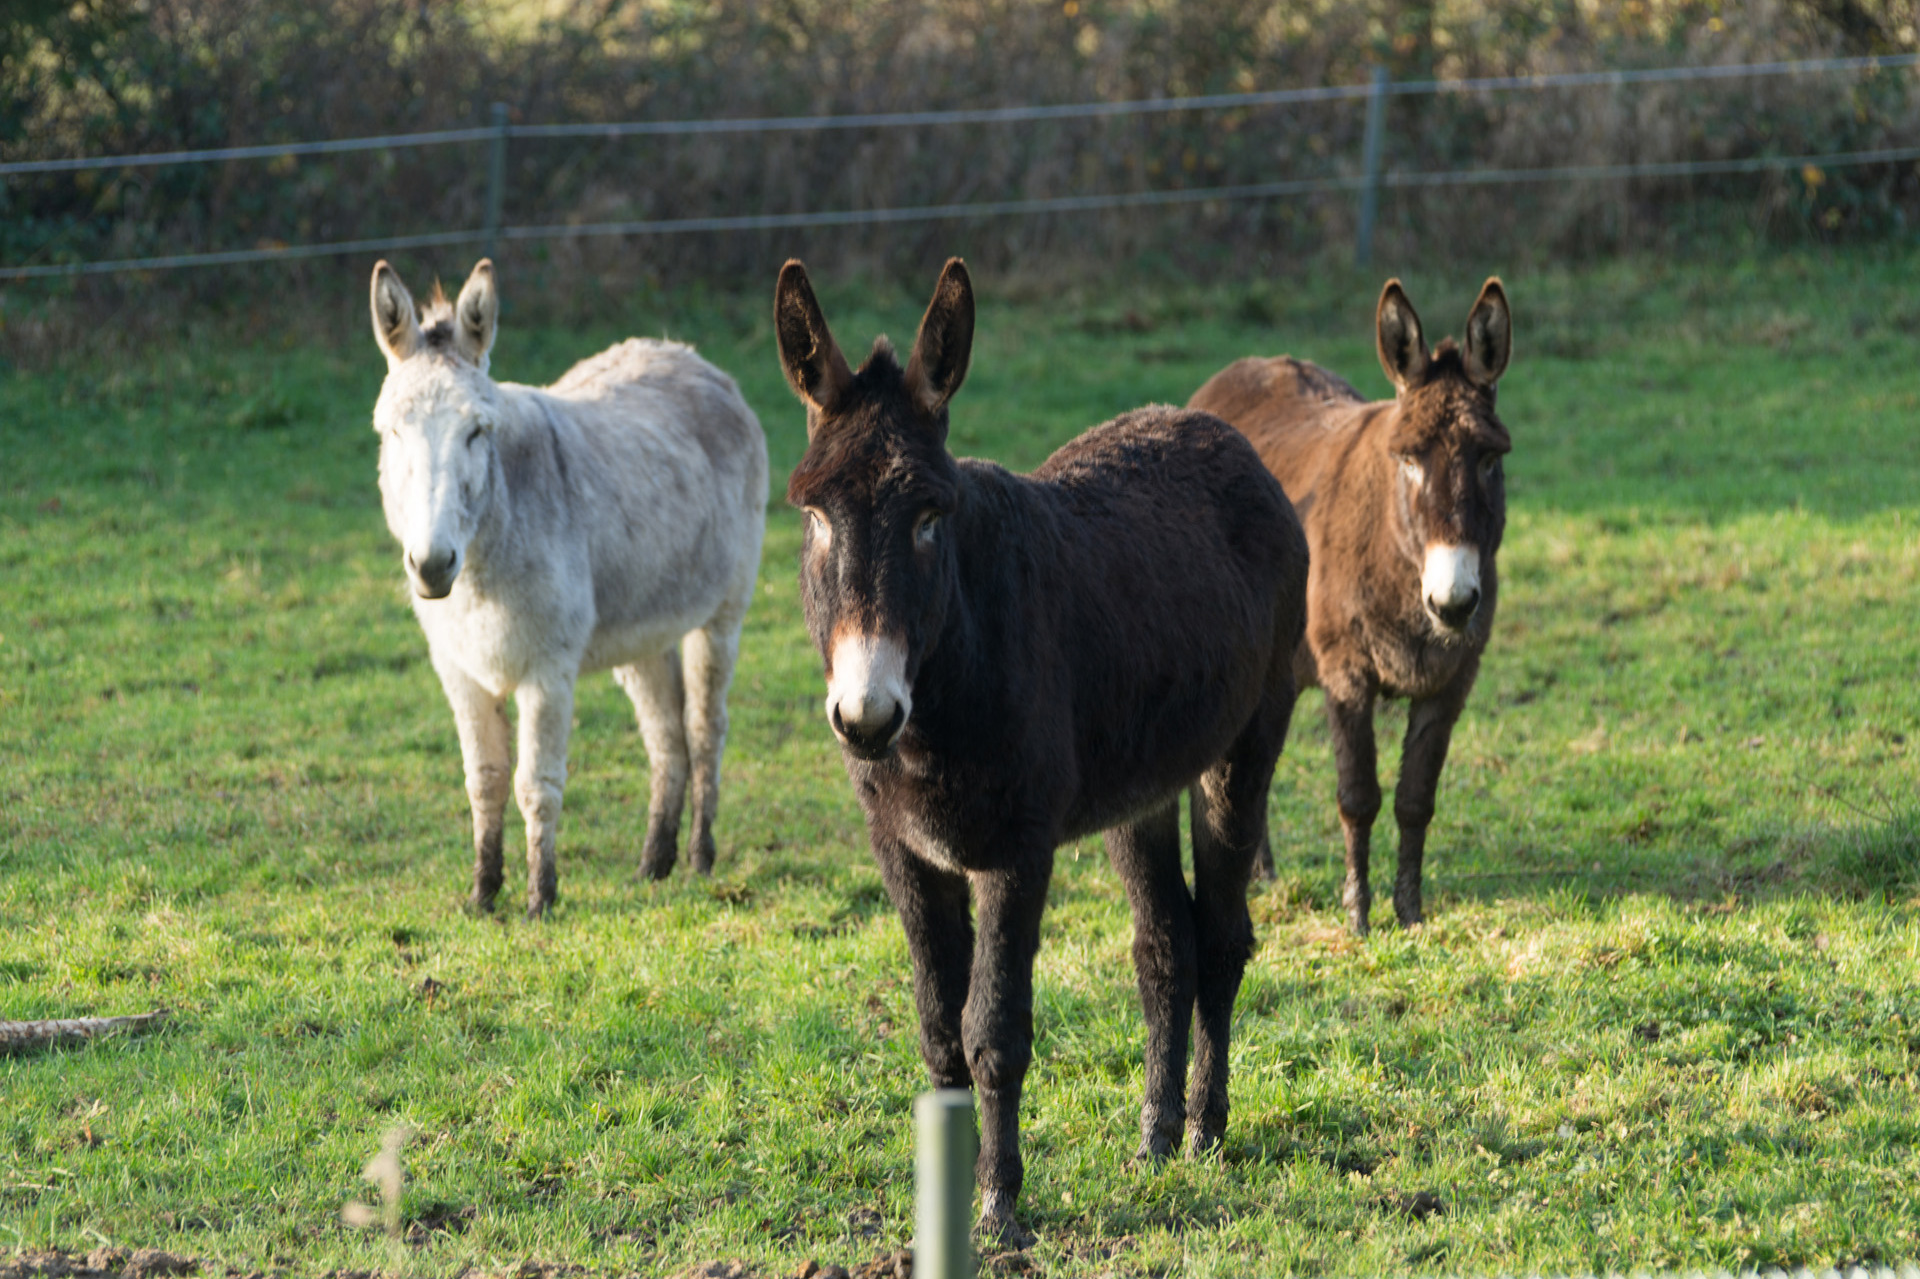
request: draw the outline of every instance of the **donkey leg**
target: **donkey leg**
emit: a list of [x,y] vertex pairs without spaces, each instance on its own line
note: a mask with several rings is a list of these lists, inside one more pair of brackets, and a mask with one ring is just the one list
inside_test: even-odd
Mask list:
[[1223,1136],[1228,1116],[1229,1041],[1233,1008],[1255,940],[1247,903],[1247,888],[1260,852],[1266,847],[1268,797],[1274,768],[1285,742],[1296,692],[1289,678],[1273,688],[1226,758],[1207,772],[1193,789],[1194,923],[1197,975],[1194,1066],[1188,1107],[1189,1149],[1196,1156],[1214,1147]]
[[1107,851],[1128,895],[1134,923],[1133,958],[1146,1027],[1145,1084],[1138,1158],[1158,1161],[1172,1153],[1185,1125],[1184,1093],[1190,1025],[1195,997],[1196,967],[1192,898],[1181,873],[1177,798],[1143,818],[1105,832]]
[[650,791],[648,825],[638,874],[650,879],[661,879],[670,874],[677,856],[677,841],[688,777],[688,749],[685,735],[681,665],[678,655],[671,650],[653,659],[614,669],[614,676],[633,703],[648,758]]
[[[1401,833],[1393,899],[1397,920],[1403,928],[1423,921],[1422,875],[1427,830],[1433,816],[1439,779],[1449,747],[1452,729],[1465,703],[1465,688],[1448,688],[1436,697],[1411,703],[1393,811]],[[1455,683],[1470,686],[1470,678]]]
[[452,706],[462,753],[466,786],[472,812],[475,859],[469,908],[477,913],[490,913],[503,880],[503,842],[504,814],[510,789],[512,764],[509,727],[500,700],[449,663],[443,666],[437,664],[443,687]]
[[1375,692],[1371,686],[1362,686],[1356,695],[1337,695],[1330,686],[1327,692],[1327,708],[1336,759],[1338,778],[1338,804],[1345,842],[1346,874],[1343,897],[1353,935],[1364,936],[1368,933],[1372,896],[1369,877],[1371,830],[1381,804],[1373,723]]
[[978,922],[968,994],[962,1021],[967,1062],[979,1102],[981,1144],[975,1172],[982,1191],[980,1228],[987,1237],[1012,1246],[1025,1247],[1034,1237],[1017,1223],[1014,1212],[1025,1174],[1019,1146],[1018,1111],[1025,1076],[1031,1060],[1033,966],[1053,859],[1051,846],[1014,854],[1008,869],[972,876]]
[[565,785],[567,751],[573,708],[574,681],[572,675],[521,685],[516,693],[519,715],[519,761],[515,779],[516,796],[526,825],[528,869],[528,919],[537,919],[553,906],[557,893],[556,839]]
[[1254,860],[1254,874],[1263,881],[1272,881],[1278,877],[1268,832],[1262,831]]
[[716,853],[712,830],[719,798],[720,764],[728,728],[727,691],[737,661],[742,621],[741,613],[730,608],[701,628],[688,633],[683,640],[683,666],[686,690],[686,736],[692,761],[692,824],[689,837],[689,854],[695,872],[711,875]]
[[922,1054],[933,1086],[944,1090],[973,1087],[961,1031],[974,945],[966,877],[933,866],[893,842],[876,838],[872,847],[890,897],[902,921],[911,956]]

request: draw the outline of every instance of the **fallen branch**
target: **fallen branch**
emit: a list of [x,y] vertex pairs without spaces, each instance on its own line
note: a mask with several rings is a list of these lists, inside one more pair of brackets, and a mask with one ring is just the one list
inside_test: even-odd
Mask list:
[[143,1014],[113,1017],[96,1017],[20,1022],[0,1020],[0,1054],[19,1054],[57,1045],[79,1043],[110,1034],[139,1032],[159,1025],[170,1015],[165,1009]]

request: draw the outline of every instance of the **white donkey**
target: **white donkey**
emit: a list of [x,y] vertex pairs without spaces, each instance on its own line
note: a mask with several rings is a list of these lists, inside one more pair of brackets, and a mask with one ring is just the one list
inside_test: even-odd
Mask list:
[[[562,804],[576,678],[581,672],[609,668],[634,703],[651,770],[649,825],[639,870],[654,879],[671,872],[689,773],[694,787],[689,856],[697,872],[710,873],[728,688],[763,543],[768,464],[764,434],[733,380],[682,344],[634,339],[580,362],[548,389],[495,382],[487,373],[499,308],[491,264],[482,260],[451,306],[437,287],[423,314],[387,262],[376,265],[371,284],[372,327],[389,369],[373,415],[381,437],[380,484],[387,523],[402,547],[414,605],[457,723],[474,823],[473,909],[489,911],[502,881],[503,821],[510,777],[527,828],[529,918],[544,914],[556,896],[555,837]],[[518,704],[519,761],[515,771],[502,702],[511,693]]]

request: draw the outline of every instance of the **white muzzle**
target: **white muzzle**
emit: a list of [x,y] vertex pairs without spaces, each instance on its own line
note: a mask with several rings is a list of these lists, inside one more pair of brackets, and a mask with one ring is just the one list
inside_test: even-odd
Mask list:
[[836,735],[858,756],[877,759],[893,747],[911,712],[912,700],[906,677],[907,654],[903,643],[893,636],[844,633],[835,636],[829,660],[830,672],[825,710]]
[[1480,557],[1477,547],[1469,545],[1452,546],[1436,544],[1428,547],[1423,565],[1422,580],[1423,601],[1428,612],[1442,627],[1450,631],[1461,631],[1471,622],[1480,602]]

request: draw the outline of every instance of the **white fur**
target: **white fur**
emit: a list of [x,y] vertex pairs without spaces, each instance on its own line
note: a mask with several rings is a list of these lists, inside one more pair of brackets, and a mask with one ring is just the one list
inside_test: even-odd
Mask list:
[[830,724],[837,708],[842,724],[869,732],[884,728],[899,710],[902,727],[911,713],[912,699],[905,675],[907,653],[903,644],[897,637],[844,632],[835,637],[830,657],[831,673],[825,707]]
[[1478,593],[1480,586],[1480,556],[1477,548],[1469,545],[1453,546],[1434,544],[1427,548],[1423,567],[1422,582],[1423,597],[1430,606],[1440,608],[1461,604]]
[[[390,366],[373,415],[381,436],[380,485],[387,523],[404,550],[416,610],[458,727],[478,842],[499,837],[510,775],[527,828],[531,904],[542,871],[551,879],[576,679],[581,672],[611,668],[634,703],[651,764],[654,815],[665,805],[675,827],[691,763],[697,835],[710,829],[727,720],[725,698],[757,573],[768,483],[765,437],[733,381],[682,344],[632,339],[578,364],[549,389],[494,382],[484,368],[491,330],[478,351],[380,333],[376,274],[376,333]],[[519,706],[519,764],[514,772],[502,702],[511,693]],[[451,584],[424,582],[419,566],[451,552],[454,558]]]

